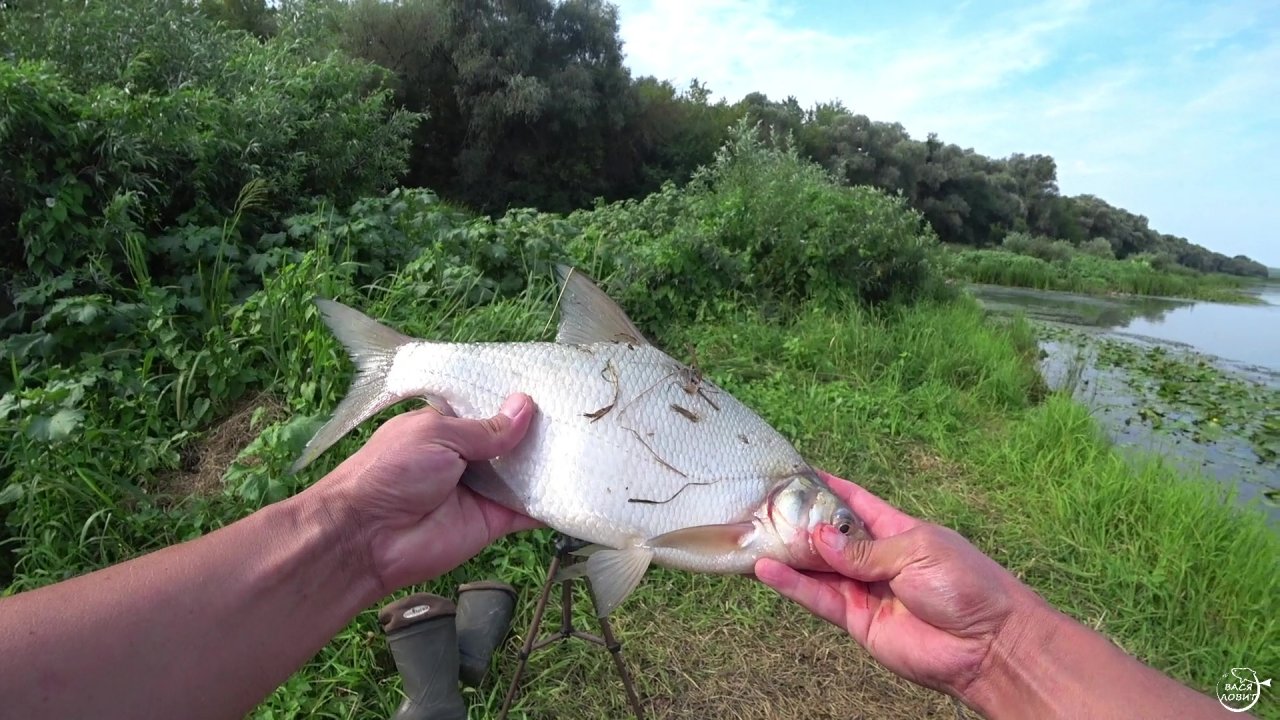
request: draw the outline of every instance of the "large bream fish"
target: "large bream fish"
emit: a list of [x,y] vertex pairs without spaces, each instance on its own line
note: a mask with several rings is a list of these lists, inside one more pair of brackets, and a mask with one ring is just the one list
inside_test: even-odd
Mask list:
[[561,266],[560,320],[556,342],[443,343],[412,339],[338,302],[316,299],[324,320],[357,365],[358,375],[331,419],[308,444],[293,469],[307,465],[358,424],[393,404],[415,397],[444,402],[460,417],[486,418],[512,392],[529,394],[538,408],[525,437],[513,452],[487,463],[472,463],[463,480],[474,491],[571,537],[593,543],[579,567],[590,579],[600,615],[606,615],[633,591],[651,563],[695,572],[751,573],[756,559],[769,556],[799,569],[827,569],[811,543],[811,533],[824,522],[853,537],[869,537],[861,520],[833,494],[794,447],[754,412],[688,366],[649,343],[619,307],[580,272]]

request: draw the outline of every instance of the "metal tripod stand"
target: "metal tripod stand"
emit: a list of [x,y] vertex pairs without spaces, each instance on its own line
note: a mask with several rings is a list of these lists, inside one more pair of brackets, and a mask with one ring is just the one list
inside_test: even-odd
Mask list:
[[[644,715],[630,676],[621,657],[621,645],[615,638],[607,618],[599,617],[603,637],[577,630],[573,626],[573,578],[562,581],[561,606],[561,624],[558,631],[535,641],[546,609],[558,569],[569,554],[589,544],[557,533],[555,541],[555,555],[549,567],[547,579],[541,591],[532,622],[519,655],[520,661],[503,703],[497,720],[505,720],[518,689],[518,685],[532,653],[554,643],[571,637],[575,637],[607,648],[613,659],[627,694],[629,703],[637,720],[643,720]],[[589,579],[584,579],[594,609],[596,601]]]

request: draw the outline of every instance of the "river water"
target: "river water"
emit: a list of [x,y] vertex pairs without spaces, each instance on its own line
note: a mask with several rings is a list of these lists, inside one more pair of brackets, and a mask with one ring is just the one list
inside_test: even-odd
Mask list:
[[[1001,315],[1023,314],[1042,327],[1042,371],[1052,388],[1070,388],[1074,397],[1089,406],[1116,444],[1162,455],[1182,467],[1202,474],[1236,491],[1236,502],[1260,505],[1274,522],[1280,523],[1280,459],[1269,455],[1280,427],[1280,283],[1271,282],[1249,288],[1264,304],[1242,305],[1160,298],[1106,297],[983,285],[970,285],[970,291],[988,310]],[[1215,416],[1234,414],[1235,423]]]

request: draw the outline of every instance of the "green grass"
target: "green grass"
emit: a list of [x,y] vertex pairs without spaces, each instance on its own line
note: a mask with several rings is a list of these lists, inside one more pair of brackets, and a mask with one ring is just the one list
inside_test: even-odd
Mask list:
[[[807,265],[794,259],[781,278],[813,296],[759,295],[773,278],[723,277],[697,263],[738,236],[708,234],[688,243],[666,225],[714,225],[724,199],[706,191],[684,199],[672,191],[641,207],[615,207],[574,215],[572,230],[562,217],[518,214],[498,221],[446,218],[434,202],[399,192],[343,218],[321,212],[293,219],[299,241],[289,260],[262,273],[262,289],[239,301],[216,283],[200,284],[199,308],[225,308],[221,313],[185,313],[183,289],[144,282],[53,302],[30,332],[0,341],[0,436],[0,504],[6,553],[0,583],[5,595],[45,585],[208,532],[307,486],[367,439],[375,423],[359,428],[302,474],[285,471],[348,387],[351,370],[344,351],[320,322],[311,299],[318,294],[350,303],[415,336],[459,341],[548,339],[554,334],[551,275],[535,271],[566,244],[582,263],[610,265],[621,295],[648,317],[652,336],[679,357],[692,345],[701,368],[789,436],[815,464],[861,483],[912,514],[955,527],[1073,616],[1095,625],[1152,664],[1205,690],[1228,665],[1274,666],[1280,641],[1272,609],[1280,542],[1259,519],[1215,498],[1210,485],[1158,465],[1134,465],[1111,451],[1084,409],[1048,392],[1035,369],[1036,336],[1025,322],[995,323],[969,298],[867,306],[878,285],[839,290],[825,280],[806,287]],[[614,619],[643,698],[654,713],[666,717],[846,716],[853,707],[880,718],[950,713],[947,703],[874,667],[852,641],[752,581],[655,570]],[[394,668],[370,607],[256,710],[255,717],[388,717],[400,700]],[[571,641],[534,657],[514,717],[617,717],[626,709],[607,652]],[[462,581],[498,577],[521,588],[515,630],[484,689],[469,693],[476,717],[488,717],[500,704],[550,556],[544,531],[502,540],[457,571],[417,589],[449,593]],[[891,288],[931,266],[897,263],[891,243],[854,244],[827,253],[852,260],[868,247],[884,252],[877,276]],[[369,246],[366,230],[396,213],[404,232],[383,229]],[[862,197],[848,215],[884,213],[893,208]],[[432,239],[410,260],[397,248],[408,237]],[[903,246],[921,243],[901,217]],[[814,673],[830,673],[842,681],[813,684]],[[584,607],[578,626],[592,629]]]
[[[1046,392],[1034,368],[1034,334],[1023,323],[995,324],[969,300],[871,312],[851,303],[768,317],[744,306],[691,323],[671,325],[658,338],[666,348],[694,346],[703,369],[785,432],[819,465],[862,483],[914,514],[957,528],[1069,613],[1098,627],[1145,660],[1204,690],[1229,665],[1275,666],[1280,640],[1273,607],[1279,541],[1259,520],[1216,500],[1207,486],[1159,465],[1134,466],[1111,452],[1084,409]],[[10,487],[20,488],[9,506],[19,554],[9,593],[54,581],[207,531],[300,488],[369,436],[364,427],[301,477],[282,472],[345,387],[350,369],[307,301],[316,291],[353,299],[336,264],[322,253],[287,268],[208,336],[200,351],[219,377],[251,365],[268,393],[257,398],[265,419],[231,434],[233,453],[248,445],[253,461],[235,463],[208,496],[168,497],[176,486],[166,473],[139,470],[138,449],[169,440],[184,457],[199,457],[215,434],[207,423],[180,437],[139,415],[116,435],[104,434],[117,423],[111,403],[84,407],[83,427],[103,440],[91,453],[55,444],[22,444]],[[656,570],[614,620],[645,701],[675,718],[742,712],[746,704],[714,679],[720,670],[751,688],[771,681],[751,674],[757,666],[775,675],[795,665],[790,656],[768,660],[778,648],[815,653],[857,675],[867,672],[851,642],[747,579],[699,576]],[[394,670],[370,607],[259,709],[256,716],[386,717],[399,700]],[[456,339],[546,338],[550,306],[543,290],[465,311],[447,297],[427,303],[408,294],[422,279],[410,267],[355,301],[415,334]],[[574,641],[534,656],[514,717],[584,716],[616,716],[626,708],[606,652]],[[447,592],[469,578],[500,577],[522,589],[516,630],[487,687],[469,695],[479,718],[499,707],[549,558],[545,532],[503,540],[449,576],[417,589]],[[867,702],[869,707],[925,708],[939,699],[874,671],[864,684],[834,685],[808,704]],[[141,365],[132,376],[168,405],[205,378],[147,377]],[[769,701],[779,717],[794,699],[781,691]],[[218,365],[231,347],[240,364]],[[578,625],[593,629],[584,612]]]
[[1256,297],[1239,290],[1249,280],[1218,274],[1205,274],[1182,268],[1160,270],[1138,259],[1112,260],[1080,254],[1052,262],[1043,259],[1001,250],[984,250],[965,249],[952,252],[952,275],[971,282],[1093,294],[1121,294],[1183,298],[1236,303],[1259,303]]
[[[1199,688],[1208,688],[1225,665],[1274,666],[1280,642],[1274,609],[1277,538],[1257,520],[1216,501],[1210,490],[1158,465],[1132,466],[1108,449],[1085,410],[1060,397],[1048,397],[1031,363],[1035,342],[1028,326],[991,324],[972,301],[873,312],[854,305],[809,308],[790,318],[767,320],[750,308],[667,329],[659,339],[667,348],[693,344],[706,371],[788,434],[817,464],[855,479],[913,513],[958,529],[1071,614],[1104,630],[1125,648]],[[324,470],[289,479],[282,470],[347,383],[348,367],[306,303],[317,287],[343,291],[335,275],[319,260],[284,271],[217,336],[269,371],[269,392],[285,406],[265,428],[244,428],[237,450],[256,437],[252,462],[237,463],[210,496],[165,500],[162,477],[133,478],[146,493],[123,491],[109,480],[137,454],[138,438],[114,437],[93,452],[98,462],[89,465],[81,451],[30,456],[15,468],[20,559],[8,593],[68,577],[207,530],[294,491]],[[743,653],[724,653],[724,643],[761,653],[760,637],[806,647],[818,641],[846,665],[861,659],[850,643],[748,581],[655,571],[617,617],[617,627],[645,698],[659,706],[673,697],[707,697],[718,667],[751,667]],[[370,608],[260,708],[258,716],[386,716],[398,702],[397,681]],[[415,334],[464,340],[546,337],[549,305],[534,295],[470,311],[454,311],[447,302],[421,314],[402,292],[416,281],[410,269],[382,284],[370,309]],[[573,641],[535,656],[515,716],[546,717],[571,702],[581,716],[616,716],[623,697],[605,652]],[[503,540],[455,573],[423,588],[446,592],[467,579],[502,577],[523,590],[515,642],[527,626],[549,554],[545,532]],[[477,708],[497,709],[513,666],[513,643],[484,692],[470,694]],[[366,427],[325,457],[332,464],[368,436]],[[860,691],[892,693],[892,678],[880,676]],[[109,425],[105,417],[86,416],[84,425]],[[197,429],[184,448],[210,438]],[[913,703],[938,702],[927,693],[915,693]],[[732,701],[721,698],[718,712],[731,712]]]

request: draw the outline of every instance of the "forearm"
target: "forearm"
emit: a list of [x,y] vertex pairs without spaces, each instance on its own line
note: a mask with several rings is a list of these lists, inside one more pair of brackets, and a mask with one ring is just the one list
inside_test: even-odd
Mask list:
[[988,657],[979,680],[972,683],[963,700],[992,720],[1011,718],[1094,718],[1173,717],[1188,718],[1233,717],[1214,699],[1191,690],[1123,652],[1102,635],[1046,605],[1040,605],[996,643]]
[[323,505],[323,490],[317,487],[196,540],[168,548],[87,575],[0,601],[0,697],[15,717],[243,717],[381,593],[362,560],[349,549],[350,530]]

